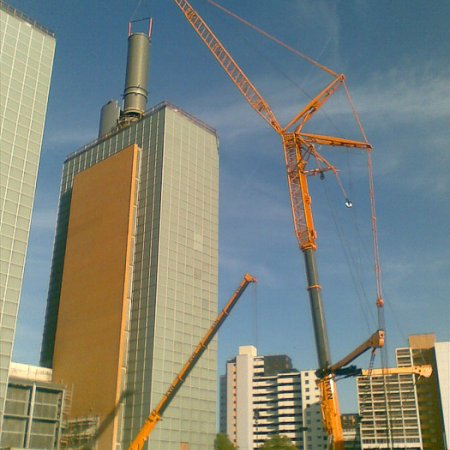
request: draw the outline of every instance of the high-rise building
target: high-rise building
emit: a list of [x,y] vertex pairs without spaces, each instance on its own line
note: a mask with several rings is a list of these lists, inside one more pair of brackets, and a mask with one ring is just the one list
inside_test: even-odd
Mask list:
[[52,33],[17,10],[0,1],[0,205],[0,404],[0,431],[2,427],[5,398],[19,303],[36,184],[55,46],[55,39]]
[[[435,352],[436,339],[434,334],[409,335],[409,349],[402,349],[402,351],[410,355],[410,364],[415,365],[430,364],[433,369],[433,373],[431,377],[423,380],[417,384],[417,391],[419,414],[421,426],[423,446],[423,450],[445,450],[444,424],[443,411],[439,386],[443,383],[448,382],[449,370],[447,365],[447,378],[444,375],[445,366],[440,368],[441,370],[440,377]],[[408,365],[407,360],[403,365]]]
[[360,418],[358,414],[352,413],[345,413],[341,415],[341,421],[343,430],[344,442],[344,450],[361,450],[360,437],[359,429],[360,427]]
[[[73,429],[98,422],[102,433],[96,437],[99,449],[127,448],[151,411],[157,404],[217,314],[218,246],[218,141],[214,130],[166,101],[144,113],[147,86],[134,69],[145,67],[141,59],[148,50],[148,35],[130,34],[124,111],[120,112],[115,102],[109,102],[102,110],[99,138],[68,157],[64,164],[41,359],[42,364],[53,368],[54,381],[74,387],[70,421]],[[213,446],[216,430],[216,343],[212,342],[151,435],[151,448],[162,450],[208,450]]]
[[436,365],[436,372],[438,379],[438,384],[439,394],[443,416],[443,424],[445,448],[450,449],[450,342],[436,342],[434,345]]
[[237,357],[227,363],[226,385],[227,395],[222,397],[226,400],[226,408],[222,406],[221,411],[226,410],[226,431],[231,441],[242,450],[252,450],[258,448],[273,435],[287,436],[299,449],[312,450],[327,449],[327,436],[323,427],[320,406],[320,396],[314,371],[298,371],[293,368],[290,358],[285,355],[258,356],[256,348],[252,346],[241,346]]
[[227,414],[226,410],[227,402],[227,375],[221,375],[219,379],[219,396],[220,394],[219,403],[219,433],[223,434],[227,434]]
[[362,377],[357,379],[359,411],[361,418],[361,433],[362,449],[404,448],[422,450],[444,450],[448,447],[445,436],[446,404],[448,409],[448,381],[449,377],[448,356],[448,346],[447,353],[441,351],[447,343],[436,348],[435,336],[429,335],[409,336],[409,347],[396,349],[397,366],[401,368],[428,364],[432,366],[433,372],[430,378],[418,378],[414,374]]
[[[414,374],[393,374],[385,376],[358,377],[357,381],[359,414],[361,418],[360,430],[361,436],[361,446],[362,450],[371,449],[385,449],[398,448],[418,450],[422,450],[422,438],[417,401],[417,388]],[[403,363],[407,357],[410,365],[409,353],[397,348],[396,354],[398,367]]]

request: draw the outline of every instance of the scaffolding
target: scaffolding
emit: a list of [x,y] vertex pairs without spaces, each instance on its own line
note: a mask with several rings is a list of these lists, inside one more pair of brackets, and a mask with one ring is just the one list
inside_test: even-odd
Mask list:
[[100,422],[99,416],[87,416],[85,417],[80,417],[68,419],[64,422],[60,448],[67,450],[77,450],[81,449],[86,450],[96,450],[97,446],[95,442],[95,438]]

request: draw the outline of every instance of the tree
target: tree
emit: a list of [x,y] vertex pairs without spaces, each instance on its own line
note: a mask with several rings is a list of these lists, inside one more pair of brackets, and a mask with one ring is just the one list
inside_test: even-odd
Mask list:
[[274,435],[274,436],[267,440],[260,448],[266,450],[297,450],[297,448],[288,437],[284,436]]
[[222,434],[220,433],[216,435],[216,436],[214,444],[214,449],[217,450],[235,450],[236,448],[232,443],[226,434]]

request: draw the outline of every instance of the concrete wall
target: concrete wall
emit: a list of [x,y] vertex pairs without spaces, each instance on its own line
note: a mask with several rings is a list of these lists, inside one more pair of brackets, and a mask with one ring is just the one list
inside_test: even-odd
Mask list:
[[240,347],[240,354],[236,358],[236,416],[237,438],[237,445],[240,450],[253,450],[253,375],[254,357],[256,357],[256,350],[252,352],[253,347],[247,347]]
[[437,342],[435,345],[435,349],[437,373],[439,384],[439,390],[443,415],[444,428],[446,447],[450,448],[450,342]]

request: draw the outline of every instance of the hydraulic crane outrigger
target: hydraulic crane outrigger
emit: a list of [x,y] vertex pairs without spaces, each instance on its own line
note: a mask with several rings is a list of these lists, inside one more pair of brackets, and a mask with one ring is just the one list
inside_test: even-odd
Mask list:
[[130,445],[128,450],[142,450],[146,441],[157,424],[161,419],[164,413],[190,373],[195,366],[229,314],[249,284],[256,282],[256,278],[246,273],[239,286],[200,342],[191,355],[181,370],[177,375],[157,406],[151,413]]

